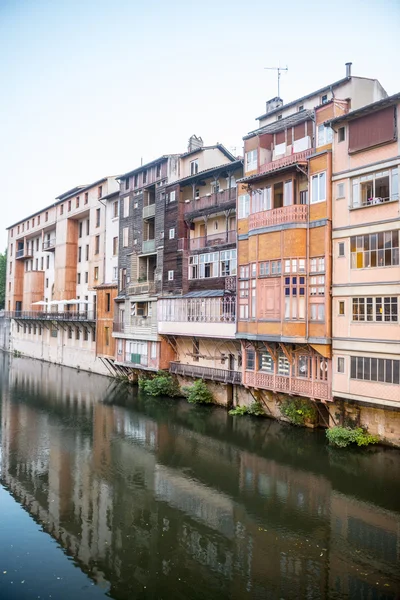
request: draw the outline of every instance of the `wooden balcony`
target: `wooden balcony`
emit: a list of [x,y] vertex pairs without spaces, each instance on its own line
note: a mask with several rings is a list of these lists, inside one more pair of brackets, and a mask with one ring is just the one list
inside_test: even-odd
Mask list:
[[159,299],[157,304],[159,333],[167,335],[198,336],[216,338],[234,338],[236,331],[236,296],[226,296],[224,297],[209,297],[167,298]]
[[237,235],[236,230],[232,230],[219,233],[210,234],[206,236],[189,238],[188,243],[188,247],[190,251],[197,250],[208,247],[216,247],[228,244],[232,244],[236,243]]
[[132,282],[126,286],[126,291],[127,295],[132,295],[132,296],[144,294],[154,294],[156,291],[156,285],[154,281],[137,282]]
[[315,149],[311,148],[295,153],[288,156],[284,156],[271,162],[266,163],[259,166],[258,173],[260,174],[269,173],[279,169],[285,167],[298,163],[302,162],[306,162],[311,155],[315,153]]
[[150,205],[143,207],[143,219],[145,219],[150,218],[155,216],[155,204],[150,204]]
[[188,376],[200,379],[204,379],[226,383],[241,384],[242,372],[229,370],[193,365],[189,365],[176,362],[170,362],[170,372],[177,375]]
[[308,205],[291,205],[252,214],[249,217],[249,230],[280,225],[288,223],[306,223],[308,218]]
[[306,378],[287,376],[251,371],[244,371],[243,384],[246,386],[278,392],[303,396],[319,400],[331,400],[328,381],[318,380],[313,380]]
[[185,214],[204,210],[226,205],[236,201],[236,188],[231,188],[215,193],[211,193],[205,196],[189,200],[185,200],[184,209]]

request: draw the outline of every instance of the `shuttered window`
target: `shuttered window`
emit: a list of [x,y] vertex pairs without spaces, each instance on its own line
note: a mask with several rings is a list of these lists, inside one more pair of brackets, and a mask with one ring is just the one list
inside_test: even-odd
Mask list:
[[356,152],[360,150],[369,148],[378,145],[390,142],[396,139],[395,116],[396,118],[396,107],[389,107],[368,115],[359,118],[349,122],[349,152]]

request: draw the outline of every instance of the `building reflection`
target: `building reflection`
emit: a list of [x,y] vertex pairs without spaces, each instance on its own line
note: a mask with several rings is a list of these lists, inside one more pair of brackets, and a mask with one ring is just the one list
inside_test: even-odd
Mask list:
[[[399,598],[400,514],[384,503],[385,493],[400,492],[400,475],[392,470],[392,456],[383,450],[369,457],[372,473],[375,467],[385,485],[381,504],[368,488],[359,490],[357,496],[344,489],[352,476],[351,454],[343,471],[333,462],[332,468],[324,471],[318,458],[311,460],[318,447],[305,433],[273,423],[260,427],[256,420],[232,421],[222,410],[211,411],[208,417],[183,403],[167,407],[132,399],[132,391],[104,377],[74,372],[52,365],[14,358],[10,367],[2,356],[0,375],[3,379],[2,422],[2,483],[25,508],[95,582],[108,587],[111,598],[134,598],[134,591],[146,589],[147,597],[176,597],[177,581],[185,581],[185,594],[191,598],[241,598],[250,593],[256,598]],[[301,454],[298,450],[298,439],[306,440]],[[354,468],[360,468],[358,454]],[[132,408],[122,406],[132,401]]]

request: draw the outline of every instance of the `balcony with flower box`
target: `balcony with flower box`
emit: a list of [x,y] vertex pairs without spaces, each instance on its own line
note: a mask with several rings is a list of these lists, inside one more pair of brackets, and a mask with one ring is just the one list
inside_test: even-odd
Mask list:
[[227,338],[234,339],[236,330],[236,298],[232,296],[226,296],[201,297],[163,298],[158,300],[157,306],[158,310],[158,333],[166,335],[174,335]]

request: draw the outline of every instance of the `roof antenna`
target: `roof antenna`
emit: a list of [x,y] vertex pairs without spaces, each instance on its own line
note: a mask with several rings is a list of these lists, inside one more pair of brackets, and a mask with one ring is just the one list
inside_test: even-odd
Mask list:
[[278,67],[266,67],[263,69],[270,70],[276,70],[277,72],[277,76],[278,94],[279,99],[280,97],[280,80],[281,72],[284,71],[288,71],[288,67],[284,68]]

